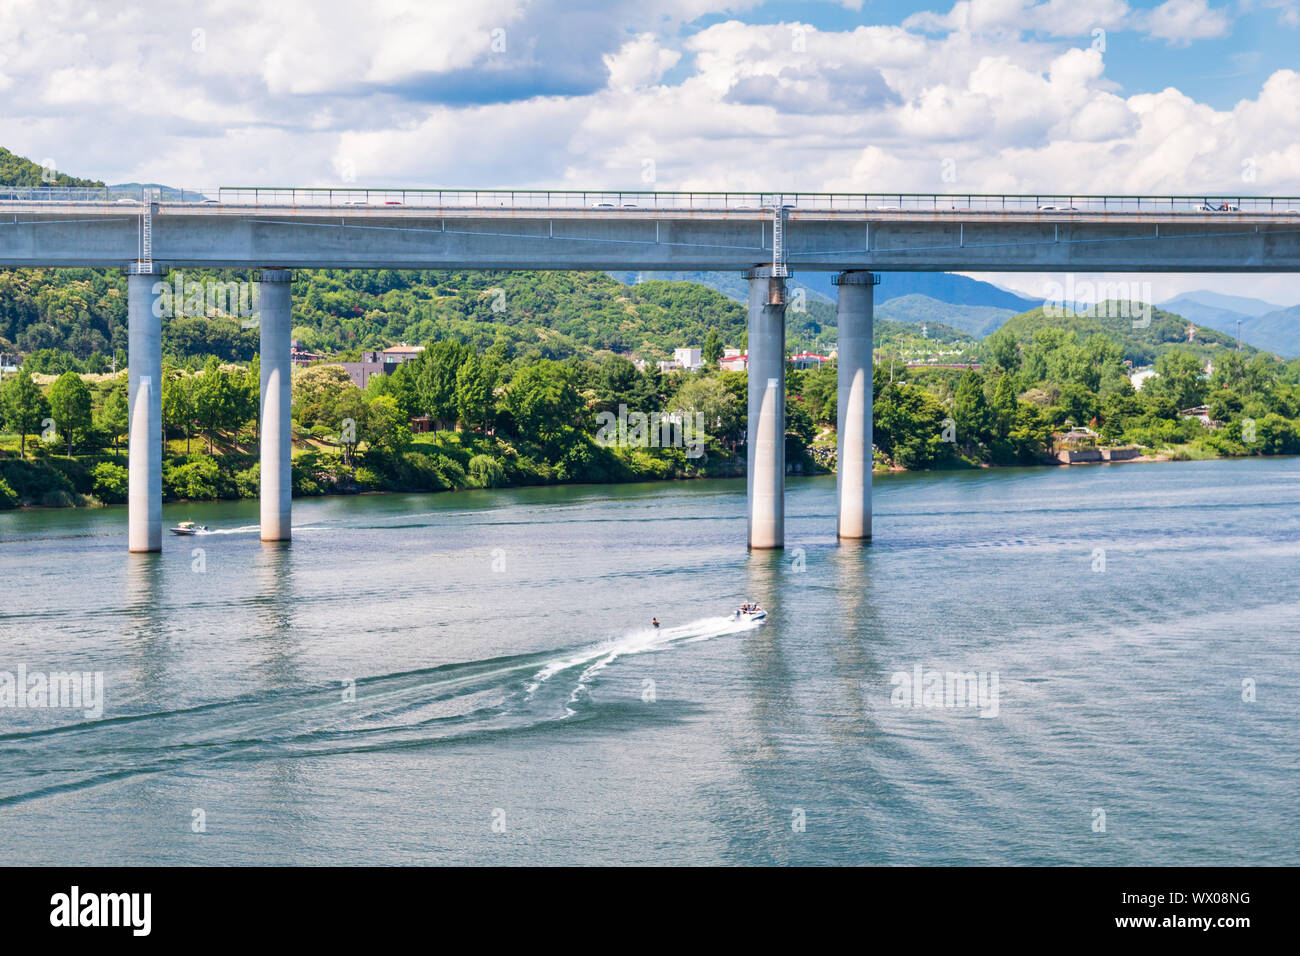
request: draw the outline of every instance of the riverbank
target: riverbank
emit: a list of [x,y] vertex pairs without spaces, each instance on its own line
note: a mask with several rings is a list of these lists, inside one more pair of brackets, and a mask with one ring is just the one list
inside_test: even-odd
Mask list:
[[[503,467],[499,473],[482,462],[475,468],[457,467],[455,458],[422,463],[360,455],[358,465],[345,466],[340,455],[319,443],[295,454],[293,461],[293,495],[295,499],[341,497],[374,494],[414,494],[486,489],[631,484],[745,477],[743,449],[738,453],[717,453],[701,462],[633,455],[630,449],[609,449],[624,470],[602,480],[555,480],[554,472],[529,474],[524,480],[511,480]],[[52,508],[96,508],[126,503],[126,457],[125,452],[86,459],[44,455],[23,460],[0,457],[0,510]],[[164,461],[164,502],[256,500],[260,492],[256,456],[249,451],[224,455],[176,455]],[[877,459],[875,474],[926,473],[960,473],[979,470],[1070,467],[1294,456],[1280,455],[1222,455],[1193,444],[1143,450],[1139,456],[1118,460],[1066,462],[1047,455],[1028,463],[974,462],[956,457],[937,468],[911,469]],[[791,475],[835,474],[811,455],[799,460]],[[445,443],[422,443],[428,448],[446,450]],[[426,456],[440,451],[406,452]],[[469,454],[464,463],[471,466],[475,456]]]

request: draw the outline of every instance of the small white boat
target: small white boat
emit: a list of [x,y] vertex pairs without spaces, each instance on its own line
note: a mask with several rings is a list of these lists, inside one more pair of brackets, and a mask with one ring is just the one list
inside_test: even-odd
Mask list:
[[199,525],[191,521],[182,521],[170,529],[173,534],[180,535],[195,535],[199,533],[208,531],[207,526]]
[[743,621],[758,621],[766,618],[767,613],[759,604],[746,604],[736,609],[733,614],[733,619]]

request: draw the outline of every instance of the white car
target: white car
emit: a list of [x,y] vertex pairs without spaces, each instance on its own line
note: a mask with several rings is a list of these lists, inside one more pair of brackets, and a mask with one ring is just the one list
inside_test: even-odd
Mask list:
[[1221,203],[1204,203],[1197,206],[1195,211],[1202,212],[1240,212],[1239,208],[1235,205],[1225,202]]

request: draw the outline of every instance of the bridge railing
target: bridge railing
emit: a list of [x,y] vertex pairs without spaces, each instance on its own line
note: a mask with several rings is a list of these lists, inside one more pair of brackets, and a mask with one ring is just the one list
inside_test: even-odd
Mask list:
[[0,187],[0,202],[100,202],[135,205],[147,200],[175,204],[321,208],[376,207],[410,207],[451,210],[584,211],[757,211],[773,209],[778,203],[791,210],[827,212],[1030,213],[1078,212],[1083,213],[1257,213],[1300,214],[1300,197],[1230,196],[1211,194],[1201,196],[1010,194],[869,193],[685,191],[625,191],[424,189],[341,187],[208,187],[202,188],[136,187]]

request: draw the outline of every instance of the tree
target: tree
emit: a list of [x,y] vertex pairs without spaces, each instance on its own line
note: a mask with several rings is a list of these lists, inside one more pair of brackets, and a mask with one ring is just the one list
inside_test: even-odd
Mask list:
[[164,444],[166,439],[168,428],[174,426],[179,427],[183,430],[186,440],[186,455],[190,455],[190,441],[192,436],[195,414],[193,399],[193,378],[183,373],[164,374],[162,389],[162,419]]
[[702,352],[703,361],[710,367],[716,367],[723,354],[723,343],[716,329],[710,328],[706,337]]
[[401,451],[410,443],[411,433],[406,417],[392,396],[380,395],[371,399],[367,416],[367,440],[372,448],[385,448],[392,451]]
[[[341,395],[357,388],[341,365],[315,365],[300,370],[293,376],[291,388],[294,418],[306,429],[319,424],[335,427],[340,417],[335,410]],[[391,376],[376,376],[376,378],[386,378]]]
[[207,439],[209,455],[213,452],[213,443],[220,430],[230,424],[237,404],[230,376],[222,367],[218,359],[214,357],[208,360],[201,375],[196,378],[193,390],[193,402],[195,414],[200,430]]
[[78,373],[70,371],[61,375],[51,387],[49,397],[50,410],[58,431],[66,440],[68,458],[72,456],[74,440],[81,441],[92,427],[92,407],[90,391]]
[[129,407],[124,387],[120,387],[120,383],[115,383],[103,403],[99,422],[100,426],[110,437],[115,452],[118,448],[118,438],[129,430]]
[[808,412],[817,422],[836,423],[838,411],[838,368],[830,364],[826,364],[806,373],[802,385],[802,397],[807,406]]
[[457,415],[466,428],[482,432],[491,416],[493,405],[493,392],[496,382],[495,369],[490,367],[476,356],[471,355],[458,371],[456,381],[456,405]]
[[353,466],[355,462],[355,453],[361,437],[366,434],[369,424],[370,404],[364,392],[356,388],[341,392],[334,407],[334,413],[338,416],[339,440],[345,465]]
[[993,417],[995,434],[1000,439],[1005,439],[1014,425],[1018,409],[1015,388],[1010,374],[1005,373],[1000,375],[995,387],[991,411]]
[[717,375],[691,377],[671,400],[671,411],[685,415],[703,414],[706,432],[720,439],[738,434],[745,417],[745,408],[735,395]]
[[519,437],[547,446],[554,453],[577,426],[582,401],[567,368],[551,360],[544,359],[518,371],[505,392],[504,405],[515,424]]
[[1203,373],[1203,361],[1193,353],[1182,349],[1177,349],[1166,353],[1159,358],[1156,368],[1159,376],[1147,382],[1143,390],[1154,387],[1153,391],[1170,399],[1180,410],[1202,405],[1207,386]]
[[419,410],[428,415],[437,423],[453,422],[457,415],[457,378],[460,367],[474,355],[473,350],[454,340],[441,340],[426,349],[417,360],[416,388],[419,404]]
[[25,458],[25,440],[28,433],[38,433],[42,420],[50,413],[47,400],[33,380],[29,371],[24,367],[19,370],[17,376],[6,381],[0,391],[0,408],[6,425],[20,434],[20,456]]
[[959,442],[969,448],[986,441],[991,433],[992,416],[984,394],[982,377],[972,369],[968,369],[960,379],[955,390],[953,400],[953,415]]

